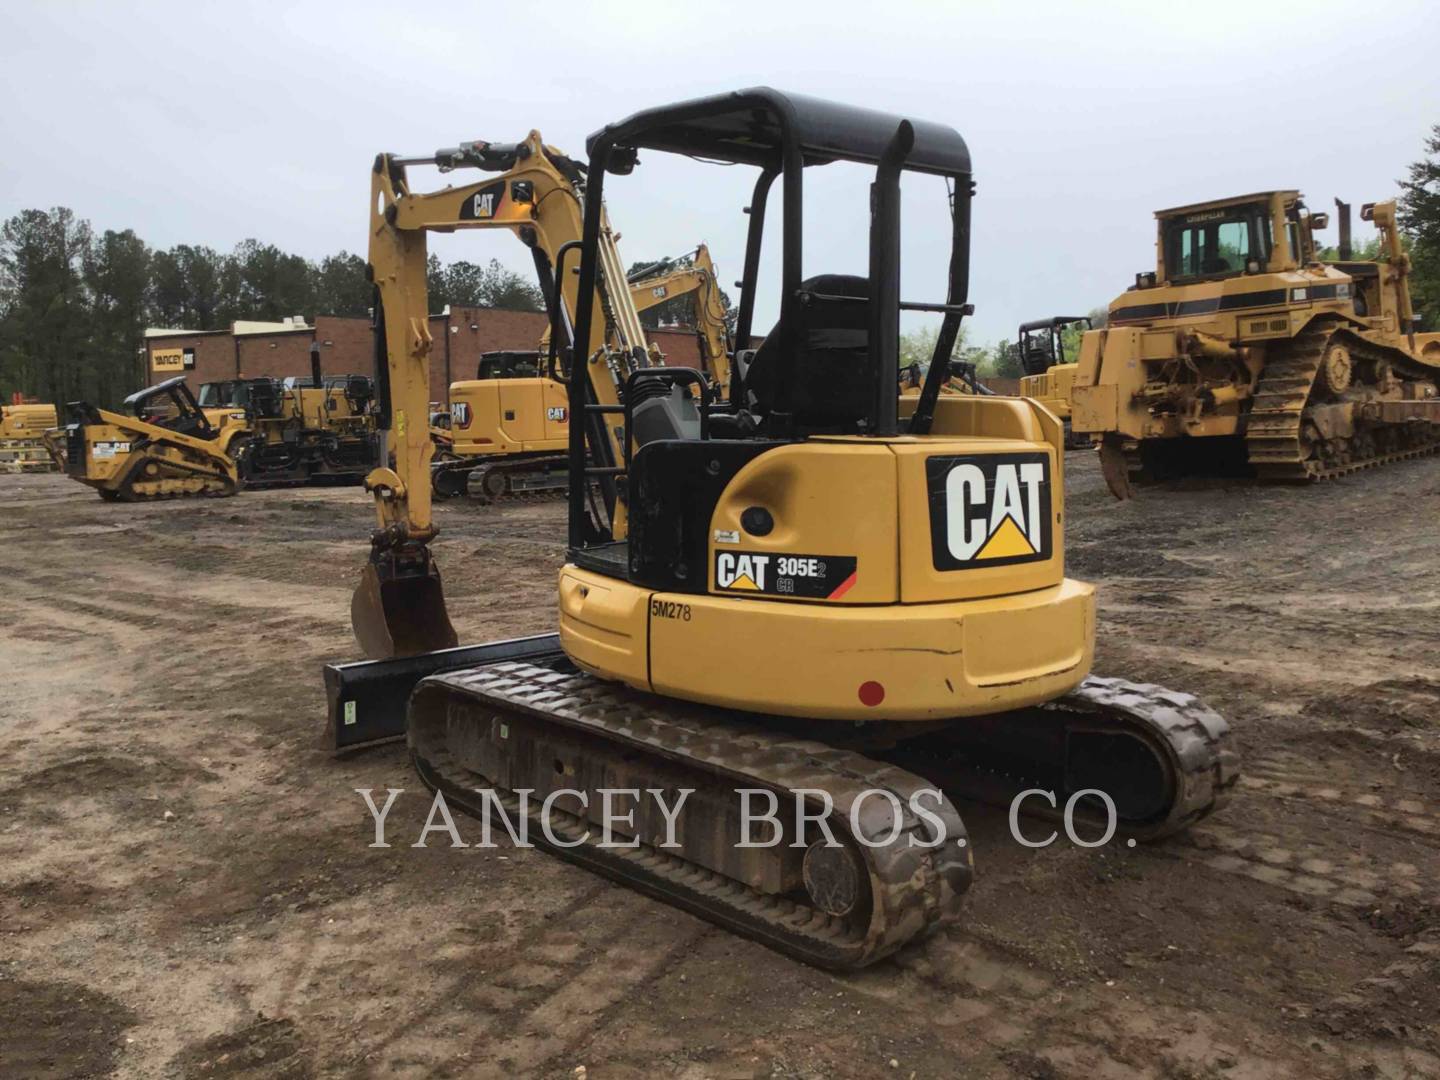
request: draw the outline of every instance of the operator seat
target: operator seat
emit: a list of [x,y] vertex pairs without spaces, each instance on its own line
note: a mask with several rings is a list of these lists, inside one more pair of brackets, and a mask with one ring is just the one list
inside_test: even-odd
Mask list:
[[[815,276],[801,283],[803,300],[798,309],[798,354],[793,360],[791,376],[792,409],[798,430],[819,433],[854,433],[869,412],[873,390],[872,362],[869,347],[870,283],[866,277],[832,274]],[[781,328],[778,323],[756,351],[744,376],[751,407],[762,416],[772,413],[776,407],[781,350]]]

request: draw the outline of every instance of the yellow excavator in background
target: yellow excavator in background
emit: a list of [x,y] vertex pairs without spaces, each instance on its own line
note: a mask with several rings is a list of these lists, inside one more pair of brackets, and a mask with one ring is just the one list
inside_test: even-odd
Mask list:
[[1071,398],[1077,363],[1066,355],[1067,338],[1072,339],[1072,346],[1078,346],[1078,336],[1091,328],[1091,320],[1085,316],[1054,316],[1021,324],[1017,333],[1016,348],[1023,375],[1020,380],[1020,395],[1038,401],[1062,420],[1065,429],[1067,449],[1083,449],[1092,445],[1088,436],[1074,434],[1071,423]]
[[[800,958],[836,969],[860,968],[958,915],[973,865],[955,798],[1010,800],[1018,789],[1042,787],[1077,818],[1139,838],[1166,836],[1212,812],[1238,778],[1226,722],[1187,694],[1090,675],[1096,626],[1093,587],[1064,577],[1063,434],[1053,415],[1024,398],[940,394],[967,301],[972,164],[963,138],[950,127],[758,88],[641,112],[590,136],[580,240],[556,245],[546,210],[559,203],[569,229],[579,206],[508,180],[413,196],[397,157],[377,161],[370,257],[385,329],[384,427],[396,438],[396,468],[371,474],[381,524],[352,606],[354,631],[372,662],[327,667],[331,745],[340,750],[406,731],[415,768],[453,807],[507,821],[556,854]],[[559,634],[457,648],[434,563],[423,423],[429,347],[426,332],[424,227],[466,228],[468,208],[489,191],[485,212],[533,230],[537,251],[577,250],[579,275],[555,272],[574,320],[568,386],[571,415],[568,553],[558,579]],[[634,172],[643,151],[756,168],[731,391],[721,400],[692,368],[627,367],[607,343],[608,299],[625,288],[602,206],[604,178]],[[870,167],[869,276],[803,275],[802,173],[838,160]],[[945,299],[928,303],[900,298],[900,176],[905,170],[944,178],[951,193],[952,253]],[[767,195],[782,176],[780,319],[758,349],[750,349]],[[924,387],[904,403],[898,393],[901,310],[944,316]],[[773,823],[747,835],[746,814],[769,803]],[[495,152],[435,157],[495,163]]]
[[688,295],[694,295],[694,323],[702,370],[722,393],[728,389],[731,377],[729,359],[731,349],[725,302],[708,246],[702,242],[693,252],[655,264],[632,274],[630,280],[631,294],[637,309],[641,314],[655,306]]
[[[565,382],[551,375],[550,346],[551,332],[548,326],[537,351],[499,351],[481,355],[476,378],[450,384],[450,422],[441,437],[432,432],[438,455],[432,467],[432,482],[436,496],[473,495],[488,503],[515,494],[563,494],[568,487],[568,409]],[[630,276],[629,299],[636,316],[658,304],[693,294],[701,370],[722,388],[729,382],[728,337],[724,303],[707,246],[703,245],[672,262],[690,258],[691,264],[651,275],[642,270]],[[651,365],[665,360],[652,342],[645,345]]]
[[1107,328],[1085,334],[1073,386],[1073,429],[1099,439],[1106,480],[1118,498],[1130,495],[1132,478],[1159,479],[1192,472],[1249,475],[1271,482],[1308,482],[1440,449],[1440,333],[1417,333],[1408,282],[1410,263],[1396,226],[1394,201],[1366,204],[1360,216],[1380,229],[1381,255],[1377,261],[1351,260],[1349,206],[1340,201],[1340,259],[1321,262],[1314,233],[1328,226],[1329,214],[1308,211],[1297,190],[1280,190],[1222,199],[1157,212],[1156,269],[1137,274],[1135,286],[1110,304]]
[[51,472],[59,462],[52,461],[53,453],[46,448],[45,433],[58,425],[56,406],[25,399],[23,395],[16,391],[8,404],[0,403],[0,471],[33,472]]

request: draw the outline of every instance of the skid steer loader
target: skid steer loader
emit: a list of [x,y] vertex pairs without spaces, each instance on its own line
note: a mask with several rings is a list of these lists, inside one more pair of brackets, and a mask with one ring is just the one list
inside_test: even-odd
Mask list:
[[1410,263],[1396,227],[1394,202],[1365,204],[1360,215],[1380,230],[1382,255],[1375,262],[1350,259],[1348,204],[1341,203],[1341,249],[1338,261],[1319,261],[1315,233],[1328,226],[1329,214],[1308,212],[1298,191],[1281,189],[1158,211],[1156,269],[1137,274],[1135,286],[1110,304],[1107,328],[1085,334],[1074,382],[1072,426],[1100,441],[1107,482],[1118,498],[1130,494],[1132,479],[1159,479],[1196,472],[1255,477],[1269,482],[1309,482],[1440,450],[1440,333],[1417,333],[1408,282]]
[[94,488],[103,500],[137,501],[194,495],[229,496],[239,489],[235,463],[228,451],[233,441],[247,431],[243,423],[218,428],[201,408],[181,375],[128,396],[123,403],[129,415],[100,409],[82,401],[68,405],[70,421],[64,429],[66,472],[73,478]]
[[[454,806],[511,821],[557,855],[816,965],[861,968],[958,915],[974,869],[957,798],[1009,799],[1019,788],[1044,787],[1083,818],[1141,839],[1168,836],[1214,811],[1238,779],[1227,723],[1188,694],[1090,674],[1095,634],[1094,588],[1064,576],[1063,433],[1051,413],[1022,398],[940,394],[968,299],[972,160],[953,128],[759,87],[640,112],[590,136],[583,215],[552,231],[540,192],[507,182],[487,209],[534,227],[539,252],[578,253],[579,276],[554,271],[571,324],[568,555],[558,579],[559,634],[458,648],[435,564],[423,424],[429,343],[423,337],[425,249],[419,223],[460,228],[486,181],[434,195],[408,195],[400,158],[376,162],[370,257],[387,335],[384,427],[396,438],[396,470],[371,474],[380,525],[351,608],[356,635],[374,661],[328,667],[331,746],[341,749],[405,732],[417,772]],[[723,400],[690,368],[628,367],[605,340],[606,301],[624,288],[603,210],[603,185],[662,152],[755,169],[735,342],[740,377]],[[845,161],[871,174],[868,275],[802,274],[804,173]],[[924,302],[900,297],[900,175],[906,171],[944,180],[951,191],[952,253],[944,298]],[[781,180],[779,320],[757,349],[750,349],[767,196]],[[903,404],[898,392],[900,312],[934,312],[944,317],[923,388]],[[787,808],[769,845],[746,833],[746,792]],[[615,809],[599,789],[632,789],[639,798]]]

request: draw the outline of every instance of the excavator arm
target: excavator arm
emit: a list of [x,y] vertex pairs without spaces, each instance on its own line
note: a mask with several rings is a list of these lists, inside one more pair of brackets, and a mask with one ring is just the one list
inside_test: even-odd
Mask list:
[[[373,165],[368,267],[375,289],[377,376],[380,404],[379,427],[394,459],[370,472],[365,487],[375,498],[377,517],[370,558],[352,602],[352,625],[363,650],[373,658],[414,655],[456,646],[457,638],[446,611],[440,577],[428,548],[437,533],[432,514],[430,462],[435,450],[428,428],[431,342],[426,278],[428,233],[497,228],[511,231],[534,252],[544,291],[561,310],[568,333],[578,301],[578,278],[567,270],[566,255],[577,251],[582,229],[583,169],[533,133],[517,144],[468,143],[417,159],[381,154]],[[604,268],[596,289],[597,309],[605,313],[585,343],[574,343],[574,362],[585,362],[595,403],[618,407],[624,379],[646,360],[643,330],[628,289],[608,289],[607,282],[625,280],[608,220],[601,245]],[[411,192],[406,172],[408,165],[434,165],[445,171],[471,167],[499,175],[430,193]],[[601,412],[610,454],[616,463],[624,458],[624,429],[619,412]]]
[[723,392],[730,383],[730,342],[725,305],[707,245],[702,243],[691,255],[691,263],[666,272],[633,280],[630,284],[630,293],[636,308],[641,313],[659,304],[692,293],[696,294],[695,315],[703,369]]

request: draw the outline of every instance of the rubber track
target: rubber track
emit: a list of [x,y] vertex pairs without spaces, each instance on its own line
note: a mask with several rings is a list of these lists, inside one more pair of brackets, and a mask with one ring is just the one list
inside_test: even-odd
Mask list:
[[[1276,346],[1279,357],[1268,361],[1262,371],[1246,421],[1245,438],[1250,463],[1261,481],[1292,483],[1328,479],[1399,460],[1440,451],[1440,431],[1419,444],[1344,462],[1326,462],[1317,457],[1306,457],[1300,440],[1304,416],[1328,343],[1342,328],[1333,320],[1319,320],[1285,346]],[[1365,357],[1390,356],[1392,352],[1352,334],[1344,334],[1346,345],[1357,360]]]
[[[807,962],[831,969],[857,969],[895,951],[907,942],[959,917],[961,895],[972,880],[970,849],[959,815],[947,801],[935,809],[946,822],[946,842],[931,847],[929,825],[909,812],[911,795],[934,787],[915,775],[855,753],[743,724],[724,710],[652,697],[579,672],[562,661],[555,669],[508,662],[424,679],[411,701],[409,736],[413,759],[423,780],[474,815],[485,812],[473,789],[478,775],[463,768],[447,750],[445,726],[472,711],[455,708],[459,702],[478,705],[484,718],[506,715],[539,719],[604,738],[622,752],[640,751],[707,771],[726,787],[810,788],[827,790],[834,800],[834,825],[844,822],[861,791],[889,790],[904,808],[901,831],[884,846],[860,849],[867,861],[872,891],[869,925],[857,926],[789,897],[766,894],[653,846],[605,849],[589,844],[555,853]],[[589,825],[579,819],[554,831],[575,840]],[[508,814],[517,811],[518,798],[497,789]],[[882,834],[890,832],[891,813],[886,809]],[[536,820],[532,840],[543,838]]]
[[1184,830],[1224,806],[1240,780],[1240,758],[1233,746],[1230,726],[1221,716],[1193,695],[1152,684],[1131,683],[1123,679],[1091,676],[1072,692],[1042,707],[1046,711],[1062,712],[1092,720],[1096,728],[1136,734],[1165,749],[1176,781],[1176,798],[1164,818],[1144,825],[1121,825],[1122,833],[1140,840],[1157,840]]
[[[128,502],[156,501],[197,496],[208,497],[225,497],[234,495],[238,490],[238,486],[222,473],[170,459],[150,459],[142,456],[127,472],[118,489],[121,500]],[[220,480],[223,486],[220,490],[206,489],[194,492],[154,493],[136,491],[134,474],[143,467],[146,460],[154,460],[163,469],[172,469],[179,472],[190,473],[206,480]],[[141,482],[142,483],[159,483],[159,480]]]

